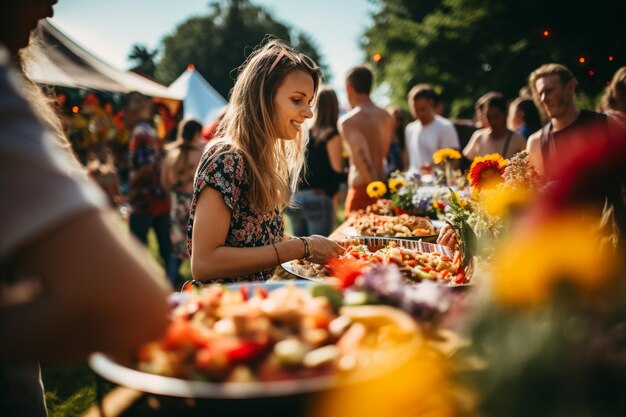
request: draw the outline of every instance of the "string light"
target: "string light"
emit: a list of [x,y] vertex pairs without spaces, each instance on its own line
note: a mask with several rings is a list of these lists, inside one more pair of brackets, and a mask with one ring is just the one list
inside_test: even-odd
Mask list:
[[611,63],[614,59],[614,56],[613,55],[609,55],[608,58],[608,59]]
[[73,106],[72,108],[72,112],[76,114],[77,113],[79,112],[80,108],[77,106]]
[[549,30],[544,30],[543,32],[543,36],[547,38],[548,37],[552,34],[551,33]]
[[580,57],[579,59],[579,63],[584,64],[586,61],[587,60],[583,57]]
[[592,77],[595,75],[595,71],[593,70],[589,70],[588,72],[589,76],[593,76]]
[[379,53],[375,53],[372,58],[374,62],[378,63],[382,61],[382,55]]

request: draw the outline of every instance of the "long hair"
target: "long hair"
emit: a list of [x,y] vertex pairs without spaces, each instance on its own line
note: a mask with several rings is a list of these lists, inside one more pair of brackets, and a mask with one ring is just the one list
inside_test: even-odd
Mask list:
[[304,148],[308,139],[308,131],[303,123],[301,131],[293,141],[277,140],[278,136],[275,126],[275,118],[274,97],[277,90],[287,75],[293,71],[302,70],[313,78],[315,96],[321,80],[321,71],[308,57],[294,52],[292,48],[280,40],[270,40],[255,49],[240,68],[236,82],[231,92],[228,109],[218,129],[217,138],[209,144],[209,148],[216,148],[213,157],[231,150],[241,153],[245,160],[250,188],[249,195],[252,206],[259,212],[266,212],[276,209],[281,210],[290,203],[291,196],[296,190],[300,173],[304,164]]
[[523,114],[522,118],[527,127],[530,133],[535,132],[541,128],[542,123],[539,111],[536,106],[534,102],[531,98],[521,97],[517,97],[512,103],[515,109],[521,110]]
[[193,142],[196,135],[202,131],[202,125],[194,119],[187,119],[180,123],[178,135],[181,140],[180,146],[178,144],[179,154],[174,166],[174,171],[178,178],[184,177],[188,170],[187,168],[189,159],[189,152],[195,148]]
[[618,69],[615,73],[610,84],[608,85],[600,102],[599,111],[616,110],[624,111],[620,107],[617,99],[618,94],[622,99],[626,99],[626,66],[625,66]]
[[329,87],[325,87],[319,90],[317,101],[316,110],[316,114],[311,131],[316,141],[321,140],[323,134],[337,128],[337,123],[339,115],[339,106],[337,97],[335,91]]

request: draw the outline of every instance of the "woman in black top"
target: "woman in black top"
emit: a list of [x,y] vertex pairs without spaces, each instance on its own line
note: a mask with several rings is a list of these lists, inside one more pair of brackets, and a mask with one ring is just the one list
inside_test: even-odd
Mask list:
[[341,137],[337,129],[337,122],[339,114],[339,108],[336,93],[330,88],[326,87],[320,90],[315,113],[315,117],[307,147],[305,172],[302,177],[297,192],[293,197],[297,207],[286,210],[290,220],[293,234],[297,236],[316,234],[327,236],[332,230],[334,218],[334,210],[332,198],[337,191],[342,177],[342,144]]

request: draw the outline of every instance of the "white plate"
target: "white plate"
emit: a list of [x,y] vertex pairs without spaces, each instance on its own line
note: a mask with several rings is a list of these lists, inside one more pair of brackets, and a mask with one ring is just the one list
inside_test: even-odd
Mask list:
[[230,383],[217,383],[204,381],[186,380],[141,372],[122,365],[103,353],[93,353],[88,360],[89,366],[98,374],[104,378],[119,385],[140,391],[160,395],[188,398],[253,398],[285,396],[299,393],[316,392],[336,386],[339,378],[331,376],[268,382]]

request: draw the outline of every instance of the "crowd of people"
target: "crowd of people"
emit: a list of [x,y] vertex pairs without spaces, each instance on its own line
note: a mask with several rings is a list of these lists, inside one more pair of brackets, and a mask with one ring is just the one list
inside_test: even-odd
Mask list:
[[[364,209],[375,201],[365,190],[371,181],[384,180],[395,170],[423,173],[433,169],[433,152],[447,147],[460,150],[467,161],[496,152],[507,158],[526,148],[537,169],[548,177],[589,146],[589,138],[607,138],[626,126],[626,67],[618,70],[602,101],[600,113],[579,109],[575,103],[576,80],[566,67],[554,63],[542,66],[529,75],[530,95],[522,95],[510,101],[499,92],[488,92],[476,102],[476,118],[472,125],[443,118],[439,94],[428,84],[419,84],[407,91],[408,109],[414,120],[406,125],[407,114],[400,108],[382,109],[370,97],[374,75],[365,65],[353,68],[346,76],[346,93],[351,109],[341,116],[336,91],[322,85],[322,71],[312,59],[279,40],[266,41],[254,50],[240,68],[228,105],[220,120],[205,129],[198,120],[181,120],[175,141],[164,144],[154,127],[154,101],[138,92],[125,95],[122,114],[129,136],[127,154],[121,160],[112,148],[86,155],[82,165],[76,158],[59,119],[41,91],[20,71],[21,55],[38,20],[52,15],[54,1],[0,2],[0,191],[13,197],[0,205],[0,337],[0,414],[45,415],[37,360],[61,361],[80,358],[95,350],[126,351],[164,331],[167,312],[166,295],[180,283],[179,270],[183,260],[189,258],[193,280],[200,282],[264,281],[271,278],[276,265],[299,258],[322,264],[343,252],[343,247],[327,237],[335,225],[339,184],[346,182],[345,213]],[[616,177],[608,180],[601,195],[613,205],[615,219],[623,232],[626,221],[621,185]],[[137,241],[146,244],[149,230],[153,228],[169,281]],[[129,208],[128,227],[137,240],[120,233],[111,206]],[[439,242],[454,245],[454,232],[445,227]],[[286,234],[283,213],[289,217],[293,235]],[[125,164],[128,177],[120,177],[116,164]]]

